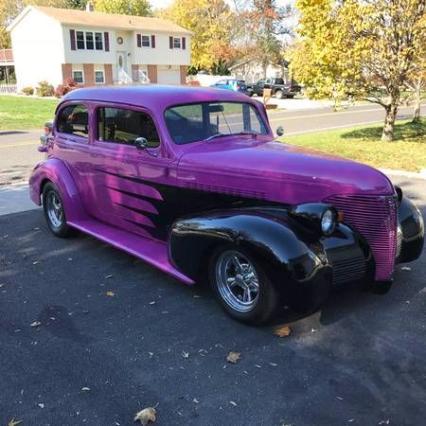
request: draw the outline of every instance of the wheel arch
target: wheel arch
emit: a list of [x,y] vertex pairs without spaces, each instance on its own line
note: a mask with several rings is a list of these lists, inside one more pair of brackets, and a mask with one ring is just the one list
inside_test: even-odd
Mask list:
[[30,192],[31,198],[36,204],[41,205],[42,201],[42,194],[46,183],[50,182],[58,188],[64,205],[67,221],[73,221],[81,219],[84,214],[84,210],[81,201],[80,195],[75,181],[65,163],[57,159],[49,159],[36,166],[30,178]]

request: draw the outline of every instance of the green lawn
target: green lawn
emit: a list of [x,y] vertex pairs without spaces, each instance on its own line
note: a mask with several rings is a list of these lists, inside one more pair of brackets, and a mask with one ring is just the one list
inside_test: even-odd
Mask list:
[[397,123],[395,131],[396,141],[386,143],[380,141],[382,125],[373,125],[365,127],[358,127],[321,132],[281,137],[282,141],[292,144],[307,147],[348,158],[377,167],[410,171],[419,171],[426,168],[426,118],[420,123],[414,124],[409,121],[401,121]]
[[10,96],[4,95],[0,97],[0,130],[16,130],[37,128],[41,129],[46,121],[53,119],[55,108],[58,102],[57,100],[51,99],[44,99],[19,96]]

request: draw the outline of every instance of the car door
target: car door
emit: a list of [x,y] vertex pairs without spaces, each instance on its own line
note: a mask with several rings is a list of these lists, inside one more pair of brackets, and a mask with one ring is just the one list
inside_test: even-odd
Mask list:
[[[165,184],[171,185],[173,179],[171,170],[175,168],[174,161],[164,155],[157,126],[149,112],[135,107],[104,105],[97,105],[93,115],[94,125],[94,139],[91,153],[94,170],[91,181],[91,188],[96,204],[96,217],[100,220],[129,231],[157,239],[165,239],[165,232],[161,225],[162,218],[160,214],[162,203],[161,186]],[[137,138],[145,138],[147,145],[139,148]]]
[[90,146],[89,105],[84,102],[70,102],[62,105],[56,115],[54,130],[54,137],[53,156],[63,161],[67,166],[70,171],[79,191],[82,200],[85,204],[88,195],[87,176],[91,174],[90,151]]

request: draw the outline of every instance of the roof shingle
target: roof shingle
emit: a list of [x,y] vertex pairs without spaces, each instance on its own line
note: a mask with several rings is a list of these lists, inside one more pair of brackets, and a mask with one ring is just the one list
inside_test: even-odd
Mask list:
[[88,12],[80,10],[55,8],[51,7],[37,6],[32,6],[33,9],[37,10],[66,25],[79,25],[93,27],[113,28],[133,31],[140,30],[162,32],[168,32],[191,35],[192,32],[168,20],[160,18],[104,13],[102,12]]

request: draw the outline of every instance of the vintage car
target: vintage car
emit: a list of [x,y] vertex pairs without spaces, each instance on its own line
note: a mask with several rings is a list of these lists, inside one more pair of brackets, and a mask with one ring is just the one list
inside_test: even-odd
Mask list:
[[384,174],[368,166],[275,141],[264,107],[261,103],[237,92],[206,88],[172,87],[151,85],[143,87],[114,87],[78,89],[65,96],[58,106],[53,124],[47,127],[44,143],[39,149],[47,154],[46,159],[35,166],[30,179],[31,198],[38,205],[43,205],[48,227],[57,237],[66,237],[75,229],[80,230],[144,260],[188,285],[208,279],[219,302],[232,317],[248,323],[257,324],[269,321],[284,305],[302,313],[320,308],[332,289],[355,281],[384,292],[390,287],[396,263],[412,261],[421,255],[424,237],[424,224],[420,212]]

